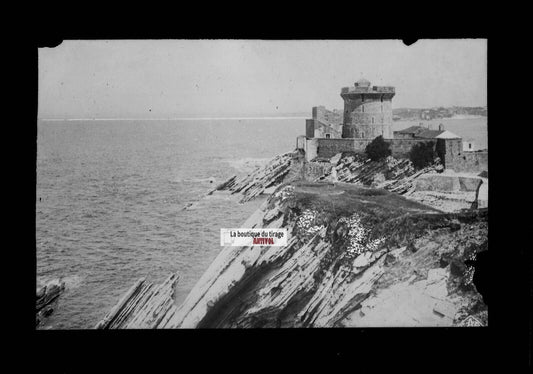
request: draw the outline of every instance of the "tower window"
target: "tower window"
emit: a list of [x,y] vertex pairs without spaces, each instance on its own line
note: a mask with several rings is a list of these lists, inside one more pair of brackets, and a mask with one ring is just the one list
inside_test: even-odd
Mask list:
[[365,95],[363,94],[362,93],[361,98],[362,102],[365,102]]
[[381,102],[383,102],[383,95],[381,95],[380,100],[381,98]]
[[371,121],[373,125],[374,123],[374,117],[371,117]]
[[364,105],[362,105],[362,111],[364,114]]

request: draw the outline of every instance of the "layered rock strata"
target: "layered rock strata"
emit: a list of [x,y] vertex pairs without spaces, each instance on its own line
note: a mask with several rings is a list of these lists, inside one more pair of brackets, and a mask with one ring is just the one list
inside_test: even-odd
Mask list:
[[287,247],[225,247],[198,282],[181,306],[167,311],[156,327],[163,328],[211,328],[384,326],[458,326],[470,316],[481,324],[487,324],[487,308],[472,281],[473,269],[464,263],[487,249],[487,210],[447,214],[389,192],[344,184],[296,182],[280,187],[243,226],[249,228],[287,228],[291,236]]
[[123,296],[108,314],[96,325],[95,329],[149,329],[158,328],[163,317],[173,309],[175,309],[174,300],[174,292],[179,278],[178,274],[171,274],[161,285],[155,285],[149,282],[144,278],[139,279]]

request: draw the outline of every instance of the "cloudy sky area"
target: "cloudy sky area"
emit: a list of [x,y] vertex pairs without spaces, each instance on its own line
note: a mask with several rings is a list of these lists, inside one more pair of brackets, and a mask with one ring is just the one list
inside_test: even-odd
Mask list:
[[421,40],[408,47],[399,40],[375,41],[274,41],[185,40],[101,41],[65,41],[56,48],[39,49],[39,118],[168,118],[206,116],[259,116],[302,112],[311,114],[311,106],[324,105],[328,108],[342,108],[341,87],[349,86],[364,76],[375,85],[391,85],[397,87],[393,107],[486,106],[486,40]]

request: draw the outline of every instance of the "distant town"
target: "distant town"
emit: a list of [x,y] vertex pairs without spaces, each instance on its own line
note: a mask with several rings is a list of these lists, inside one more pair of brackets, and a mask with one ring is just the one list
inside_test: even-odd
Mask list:
[[[487,117],[487,106],[472,107],[455,106],[451,107],[416,108],[396,108],[392,109],[393,121],[410,121],[427,120],[448,118],[475,117]],[[308,112],[290,112],[292,113],[272,114],[268,114],[268,116],[302,117],[308,116]],[[341,113],[342,113],[342,110],[336,109]]]
[[452,107],[436,107],[427,109],[413,108],[399,108],[393,109],[393,121],[426,120],[448,118],[478,116],[487,117],[487,107],[466,107],[454,106]]

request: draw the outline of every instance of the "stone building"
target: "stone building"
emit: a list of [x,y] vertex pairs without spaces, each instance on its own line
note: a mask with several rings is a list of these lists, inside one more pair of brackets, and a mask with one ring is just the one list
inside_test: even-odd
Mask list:
[[465,141],[463,141],[463,151],[474,151],[478,150],[476,148],[475,142],[472,140],[474,139],[469,139]]
[[429,128],[421,126],[422,125],[416,126],[412,126],[398,131],[394,131],[393,134],[394,139],[407,139],[426,138],[426,139],[430,138],[434,138],[441,134],[445,132],[444,128],[441,123],[438,130],[429,129]]
[[391,86],[371,86],[371,82],[365,79],[361,79],[355,83],[353,87],[345,87],[341,89],[341,96],[344,101],[344,113],[342,134],[342,138],[371,139],[381,135],[385,138],[392,139],[392,99],[395,94],[395,88]]
[[309,138],[320,138],[333,139],[342,137],[342,127],[343,115],[341,111],[335,109],[331,111],[326,109],[324,106],[312,107],[312,119],[306,119],[306,136]]
[[464,146],[462,138],[444,129],[442,123],[437,130],[422,126],[414,126],[392,133],[392,99],[395,94],[395,88],[391,86],[372,86],[368,80],[361,79],[351,87],[345,87],[341,89],[341,96],[344,101],[344,111],[328,110],[324,106],[313,107],[312,118],[306,120],[306,135],[297,137],[296,147],[304,152],[306,161],[317,161],[326,160],[342,152],[364,153],[367,145],[374,139],[381,135],[389,145],[392,157],[401,158],[408,158],[410,152],[416,144],[430,142],[445,168],[454,170],[458,172],[475,172],[487,170],[488,160],[488,152],[473,151],[472,146]]

